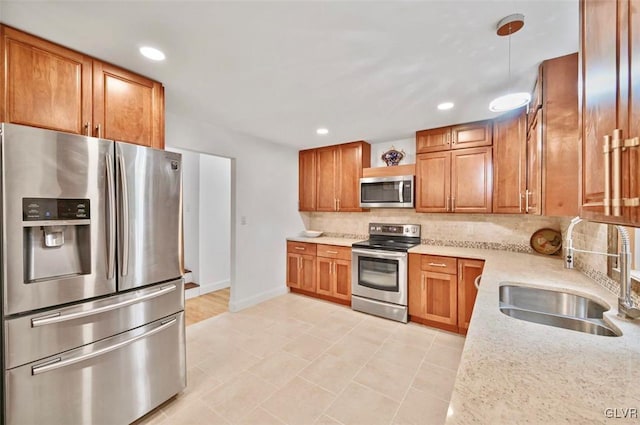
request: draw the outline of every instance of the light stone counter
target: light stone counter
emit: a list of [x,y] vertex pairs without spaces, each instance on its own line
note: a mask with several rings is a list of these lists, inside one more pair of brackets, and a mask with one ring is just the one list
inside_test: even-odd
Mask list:
[[[640,320],[633,322],[617,318],[617,297],[578,271],[564,269],[562,259],[527,254],[477,249],[420,245],[410,250],[411,253],[442,255],[485,260],[485,265],[451,400],[446,424],[549,424],[638,423],[640,412]],[[604,315],[608,321],[624,333],[622,337],[605,337],[517,320],[499,312],[498,287],[504,281],[517,282],[582,294],[608,304],[612,309]],[[634,413],[623,409],[636,409]],[[620,418],[627,412],[626,420]]]
[[325,237],[323,236],[312,238],[301,236],[296,236],[292,237],[287,237],[287,240],[290,241],[310,243],[331,245],[340,246],[350,247],[353,243],[362,241],[362,238],[358,239],[343,238],[333,237]]

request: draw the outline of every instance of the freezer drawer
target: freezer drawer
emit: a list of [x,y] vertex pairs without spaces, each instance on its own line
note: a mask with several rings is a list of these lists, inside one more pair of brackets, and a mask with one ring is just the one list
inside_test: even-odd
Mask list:
[[186,383],[185,340],[183,314],[182,312],[125,333],[40,361],[6,371],[5,425],[26,424],[70,425],[77,424],[128,424],[151,410],[183,389]]
[[5,320],[5,368],[9,369],[88,344],[143,325],[175,313],[184,309],[184,285],[181,279],[89,302],[81,303],[66,307],[51,309],[26,316]]

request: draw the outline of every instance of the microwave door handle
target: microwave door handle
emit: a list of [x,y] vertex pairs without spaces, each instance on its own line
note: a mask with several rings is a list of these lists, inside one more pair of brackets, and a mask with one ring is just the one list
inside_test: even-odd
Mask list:
[[403,180],[399,182],[398,190],[399,198],[399,202],[402,203],[404,202],[403,194],[404,182]]

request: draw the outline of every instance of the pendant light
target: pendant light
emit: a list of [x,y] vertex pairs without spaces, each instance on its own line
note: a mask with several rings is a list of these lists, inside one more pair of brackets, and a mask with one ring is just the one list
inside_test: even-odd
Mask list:
[[[524,15],[520,14],[512,14],[502,19],[497,25],[497,36],[508,36],[509,43],[508,66],[508,82],[507,86],[509,91],[511,88],[511,35],[520,30],[524,25]],[[502,112],[512,110],[528,104],[531,98],[530,93],[524,92],[518,92],[514,93],[508,93],[493,100],[489,105],[489,109],[494,112]]]

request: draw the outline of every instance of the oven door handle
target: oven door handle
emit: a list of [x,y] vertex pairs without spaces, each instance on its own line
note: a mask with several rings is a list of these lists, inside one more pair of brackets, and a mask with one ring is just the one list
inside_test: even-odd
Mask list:
[[407,253],[399,253],[384,251],[372,250],[356,249],[352,249],[352,254],[366,255],[371,257],[380,258],[405,258],[407,255]]

